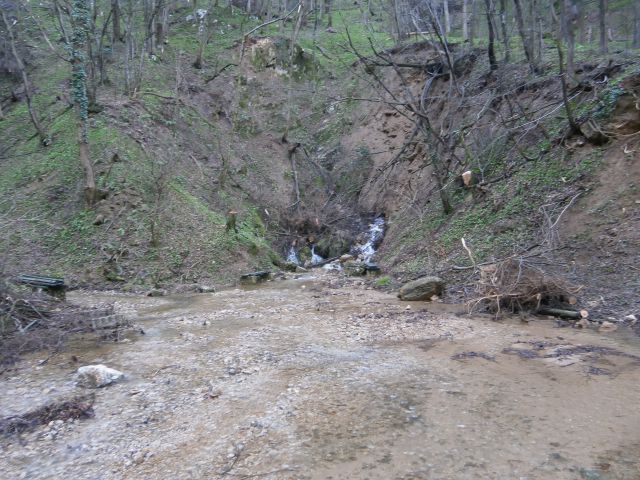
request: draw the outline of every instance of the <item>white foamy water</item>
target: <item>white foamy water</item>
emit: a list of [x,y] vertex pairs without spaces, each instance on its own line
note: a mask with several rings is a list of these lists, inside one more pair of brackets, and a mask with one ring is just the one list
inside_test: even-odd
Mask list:
[[311,261],[312,265],[316,265],[319,263],[323,262],[325,259],[321,256],[315,253],[315,245],[312,245],[311,251],[312,255]]
[[384,234],[385,221],[383,217],[377,217],[370,225],[367,234],[367,241],[363,244],[354,245],[354,249],[358,256],[366,263],[370,263],[375,255],[377,246],[380,242]]
[[287,257],[287,262],[293,263],[297,265],[300,265],[300,261],[298,257],[297,253],[293,245],[289,249]]

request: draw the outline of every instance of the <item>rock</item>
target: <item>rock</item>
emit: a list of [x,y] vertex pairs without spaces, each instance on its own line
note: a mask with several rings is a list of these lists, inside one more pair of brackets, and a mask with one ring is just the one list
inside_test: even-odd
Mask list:
[[576,325],[574,326],[581,328],[587,328],[590,326],[590,322],[585,318],[583,318],[574,324]]
[[346,262],[354,260],[354,256],[349,254],[345,254],[341,256],[340,255],[339,262],[344,264]]
[[254,272],[241,275],[240,282],[244,284],[255,284],[260,282],[264,282],[271,279],[271,272],[267,271],[257,271],[259,272]]
[[90,388],[97,388],[105,386],[124,378],[124,373],[101,364],[97,365],[91,365],[80,367],[77,371],[76,381],[78,385]]
[[467,170],[469,171],[466,171],[461,174],[461,178],[464,186],[468,188],[472,186],[477,183],[477,180],[471,170]]
[[200,293],[215,293],[215,287],[206,285],[200,285],[197,287],[197,291]]
[[619,327],[613,323],[608,321],[604,321],[599,328],[598,331],[602,333],[611,332],[615,331]]
[[284,270],[290,272],[296,272],[296,271],[298,268],[300,266],[293,262],[284,262],[281,267]]
[[366,271],[366,266],[363,262],[355,261],[347,261],[343,266],[345,273],[350,276],[361,276],[365,275]]
[[430,301],[434,295],[440,297],[441,297],[445,286],[444,282],[441,278],[433,276],[426,276],[408,283],[402,286],[398,294],[398,298],[407,301],[418,301],[422,300],[426,301]]
[[95,218],[93,222],[93,225],[100,225],[104,223],[105,221],[105,216],[101,213],[99,213]]
[[165,296],[167,295],[167,291],[165,289],[161,289],[157,288],[149,291],[146,295],[150,297],[158,297]]
[[609,137],[605,135],[600,127],[593,119],[590,119],[579,126],[582,133],[588,142],[594,145],[603,145],[609,141]]
[[377,264],[371,263],[366,263],[365,266],[365,270],[367,275],[377,275],[381,273],[381,269]]

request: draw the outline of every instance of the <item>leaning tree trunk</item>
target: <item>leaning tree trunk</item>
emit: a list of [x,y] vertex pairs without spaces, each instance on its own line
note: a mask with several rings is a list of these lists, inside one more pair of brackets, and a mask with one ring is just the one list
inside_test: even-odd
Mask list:
[[31,86],[27,75],[25,66],[17,50],[15,37],[13,31],[12,26],[6,16],[4,10],[0,10],[5,27],[8,35],[11,52],[14,58],[21,77],[25,93],[29,114],[41,142],[45,146],[48,142],[48,138],[45,130],[42,126],[37,113],[32,103],[32,96]]
[[90,13],[88,0],[74,0],[72,7],[72,23],[71,54],[72,76],[73,95],[78,118],[78,131],[79,159],[84,172],[84,195],[86,204],[90,209],[95,204],[97,193],[93,165],[90,158],[88,132],[88,106],[86,62],[87,36],[90,31]]

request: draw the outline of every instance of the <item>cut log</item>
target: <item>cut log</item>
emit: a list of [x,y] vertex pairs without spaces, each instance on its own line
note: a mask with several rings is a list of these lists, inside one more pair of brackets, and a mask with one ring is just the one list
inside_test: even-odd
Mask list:
[[582,319],[588,317],[588,311],[584,310],[578,311],[554,308],[542,307],[537,312],[538,314],[547,315],[563,318],[575,319],[576,320]]

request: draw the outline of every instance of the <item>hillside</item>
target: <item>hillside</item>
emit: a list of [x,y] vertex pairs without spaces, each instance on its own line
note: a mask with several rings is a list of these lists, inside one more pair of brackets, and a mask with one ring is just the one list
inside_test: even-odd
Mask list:
[[[376,258],[386,275],[376,283],[387,288],[422,275],[438,273],[449,283],[448,296],[455,301],[474,299],[475,265],[534,251],[550,271],[583,286],[580,302],[609,316],[637,312],[638,215],[638,62],[632,49],[597,58],[587,49],[577,52],[577,76],[568,94],[582,132],[571,131],[567,120],[552,42],[535,74],[522,61],[491,68],[483,46],[450,41],[446,51],[456,62],[449,66],[437,41],[416,37],[397,45],[387,33],[383,17],[362,24],[360,8],[337,9],[338,20],[328,30],[310,22],[301,28],[274,23],[242,36],[264,22],[233,7],[215,7],[203,21],[187,6],[173,10],[166,38],[151,56],[136,54],[135,87],[127,93],[132,68],[123,41],[111,45],[104,74],[89,119],[89,146],[101,199],[89,210],[83,203],[68,63],[53,54],[41,36],[31,38],[28,73],[36,90],[32,100],[47,128],[47,147],[32,132],[23,88],[16,77],[2,76],[2,177],[0,184],[2,265],[6,275],[27,271],[63,276],[76,286],[141,290],[156,286],[201,283],[230,284],[244,271],[278,268],[292,244],[304,258],[313,244],[325,258],[345,254],[373,216],[384,216],[388,228]],[[415,99],[434,136],[426,139],[415,119]],[[227,229],[228,211],[237,211],[238,234]],[[473,183],[465,186],[460,175],[472,171]],[[212,34],[203,42],[203,27]],[[202,45],[201,64],[194,67]],[[445,194],[450,212],[442,207]],[[463,237],[472,255],[461,246]]]

